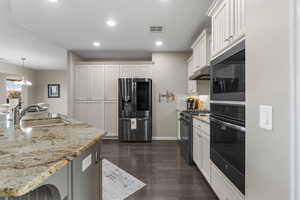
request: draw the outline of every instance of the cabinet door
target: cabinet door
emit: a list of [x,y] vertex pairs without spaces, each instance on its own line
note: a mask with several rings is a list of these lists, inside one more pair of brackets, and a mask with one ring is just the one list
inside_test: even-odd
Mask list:
[[150,66],[141,66],[137,68],[135,74],[135,78],[152,78],[152,66],[148,65]]
[[194,47],[193,52],[193,60],[191,69],[191,73],[192,75],[194,71],[198,70],[201,66],[201,45],[199,41],[198,44]]
[[104,103],[102,102],[75,102],[74,105],[74,113],[75,119],[79,120],[80,121],[94,126],[98,128],[104,129]]
[[119,70],[119,66],[106,66],[105,69],[105,100],[117,100],[118,98],[118,86]]
[[118,102],[105,102],[105,129],[108,133],[107,137],[108,136],[117,136],[118,134]]
[[103,130],[105,129],[104,120],[105,122],[104,115],[105,110],[104,107],[104,102],[100,101],[101,102],[90,102],[88,103],[89,107],[88,109],[89,113],[89,124]]
[[203,174],[209,183],[210,180],[210,173],[211,169],[210,162],[210,139],[207,135],[203,134],[202,135],[202,161],[203,165],[202,170],[202,174]]
[[90,120],[89,113],[89,104],[86,102],[75,102],[74,105],[74,117],[75,119],[85,123],[89,123],[89,118]]
[[[99,151],[100,147],[99,143],[97,143],[84,152],[77,158],[72,162],[72,174],[73,180],[72,184],[73,190],[72,188],[73,193],[72,195],[74,200],[81,200],[85,199],[94,200],[100,200],[101,190],[100,182],[101,178],[101,170],[100,166],[101,162],[97,161],[99,156]],[[90,165],[84,168],[83,167],[83,162],[87,163]]]
[[134,66],[122,65],[124,66],[120,66],[120,77],[123,78],[152,78],[152,66],[150,65],[146,65]]
[[189,79],[193,72],[192,67],[193,69],[193,62],[194,56],[192,60],[193,61],[188,62],[188,78],[187,76],[188,82],[188,92],[189,94],[194,93],[197,91],[197,81],[193,80],[189,80]]
[[214,56],[220,52],[229,45],[230,33],[230,7],[229,0],[223,0],[216,11],[212,16],[212,56]]
[[104,100],[104,66],[97,66],[93,67],[90,67],[89,74],[90,86],[90,94],[91,100]]
[[246,23],[245,16],[245,0],[232,0],[232,5],[233,9],[232,14],[233,12],[233,33],[231,36],[231,37],[233,40],[233,42],[241,39],[245,34]]
[[199,129],[198,130],[198,156],[199,162],[198,166],[201,172],[202,170],[203,172],[203,138]]
[[74,96],[76,100],[85,100],[89,99],[89,68],[87,67],[75,67],[74,72],[74,87],[75,85],[74,92]]

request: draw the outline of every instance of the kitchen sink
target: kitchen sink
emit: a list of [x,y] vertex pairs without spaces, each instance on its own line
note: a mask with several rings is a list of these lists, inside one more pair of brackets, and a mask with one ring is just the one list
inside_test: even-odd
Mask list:
[[21,125],[22,129],[23,128],[33,127],[31,128],[40,127],[59,126],[63,126],[71,123],[61,118],[54,118],[52,119],[47,119],[29,120],[22,120],[20,125]]

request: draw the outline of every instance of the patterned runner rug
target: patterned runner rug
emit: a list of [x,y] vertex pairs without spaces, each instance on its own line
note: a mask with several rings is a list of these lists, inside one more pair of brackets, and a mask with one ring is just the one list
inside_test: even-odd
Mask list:
[[139,180],[120,168],[115,165],[109,161],[105,159],[104,158],[102,162],[103,170],[103,200],[123,200],[125,199],[134,193],[146,186],[143,182]]

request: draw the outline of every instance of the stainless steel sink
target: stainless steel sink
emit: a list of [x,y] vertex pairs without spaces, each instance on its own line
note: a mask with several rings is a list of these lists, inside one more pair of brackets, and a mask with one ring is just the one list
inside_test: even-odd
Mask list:
[[21,125],[22,128],[27,128],[31,127],[32,128],[43,127],[58,126],[62,126],[70,124],[71,123],[61,118],[54,118],[52,119],[47,119],[29,120],[22,120],[20,125]]

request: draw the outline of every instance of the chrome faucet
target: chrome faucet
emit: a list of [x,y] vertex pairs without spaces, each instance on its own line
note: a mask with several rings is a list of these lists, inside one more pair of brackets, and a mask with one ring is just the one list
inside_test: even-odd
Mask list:
[[14,123],[15,125],[20,123],[20,120],[23,119],[21,118],[27,114],[25,113],[32,112],[38,112],[47,111],[48,109],[49,108],[44,105],[46,104],[33,104],[35,105],[30,105],[25,108],[21,110],[20,111],[19,106],[16,106],[14,109]]

